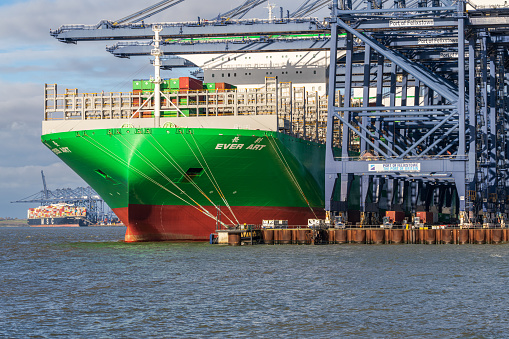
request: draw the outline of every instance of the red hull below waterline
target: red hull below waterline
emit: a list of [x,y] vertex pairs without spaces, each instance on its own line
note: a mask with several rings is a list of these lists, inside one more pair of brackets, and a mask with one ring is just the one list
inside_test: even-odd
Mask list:
[[[131,205],[127,208],[118,208],[113,210],[127,227],[125,238],[125,242],[148,241],[208,241],[210,234],[216,231],[216,221],[195,208],[191,206],[140,205]],[[315,210],[316,216],[309,208],[299,207],[238,206],[230,207],[240,224],[261,224],[263,219],[288,220],[288,225],[307,225],[309,218],[324,218],[324,212]],[[232,224],[227,217],[236,222],[227,208],[223,206],[221,220],[226,224]],[[217,212],[215,208],[207,205],[206,209],[215,217]]]

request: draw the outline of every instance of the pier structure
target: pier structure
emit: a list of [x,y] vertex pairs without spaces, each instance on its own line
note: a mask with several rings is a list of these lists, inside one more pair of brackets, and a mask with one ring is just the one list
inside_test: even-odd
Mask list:
[[399,229],[385,229],[377,227],[349,228],[344,229],[330,228],[313,229],[308,227],[296,227],[280,229],[264,229],[254,226],[244,229],[238,229],[220,230],[211,236],[211,243],[234,246],[262,244],[269,245],[314,245],[337,244],[375,244],[379,245],[402,244],[412,244],[429,245],[452,244],[460,245],[469,244],[500,244],[509,242],[509,229],[504,228],[451,228],[442,226]]
[[[279,51],[330,52],[326,127],[325,208],[333,222],[368,224],[387,215],[403,214],[414,218],[419,212],[448,215],[464,227],[482,224],[485,228],[495,224],[505,226],[509,211],[507,140],[509,131],[507,87],[509,8],[495,6],[484,8],[463,0],[350,0],[308,1],[296,11],[267,19],[245,19],[244,14],[264,1],[248,0],[236,8],[213,19],[171,23],[156,23],[162,27],[160,49],[165,56],[172,56],[167,67],[184,65],[175,56],[188,54],[233,53],[267,53]],[[143,20],[155,13],[178,4],[184,0],[168,0],[119,20],[104,20],[95,26],[67,25],[50,32],[56,39],[68,43],[98,40],[121,41],[106,49],[118,58],[151,54],[152,42],[125,42],[120,40],[152,40],[152,24],[145,24]],[[325,6],[330,6],[330,16],[322,20],[305,16]],[[319,124],[301,132],[291,124],[290,129],[284,121],[279,126],[289,133],[309,133],[318,129]],[[360,195],[359,211],[349,210],[347,200]],[[277,95],[276,115],[285,104],[281,97],[284,86],[280,85]],[[311,120],[304,117],[303,127]]]

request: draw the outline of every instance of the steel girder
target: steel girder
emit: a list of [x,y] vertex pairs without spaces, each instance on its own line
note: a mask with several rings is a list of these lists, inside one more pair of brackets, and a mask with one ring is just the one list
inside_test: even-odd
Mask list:
[[[327,135],[326,174],[326,211],[346,212],[348,196],[361,196],[361,212],[369,210],[368,206],[373,200],[367,192],[365,185],[374,185],[373,191],[385,191],[387,198],[382,209],[403,208],[412,213],[417,209],[419,190],[425,195],[443,196],[435,202],[452,201],[461,222],[492,222],[496,216],[505,218],[508,179],[507,170],[507,132],[504,128],[508,126],[506,65],[508,52],[502,47],[496,48],[509,41],[505,38],[509,24],[504,26],[506,19],[485,20],[468,18],[463,1],[454,6],[447,5],[427,11],[408,7],[401,10],[374,8],[363,13],[350,7],[347,2],[333,1],[331,28],[332,35],[347,32],[345,47],[341,48],[338,43],[331,42],[331,64],[339,64],[335,50],[346,51],[340,67],[332,68],[329,80],[329,96],[340,93],[340,106],[330,105]],[[359,180],[360,192],[351,192],[353,180]],[[421,13],[419,20],[415,20],[415,13]],[[496,26],[488,30],[484,25]],[[339,139],[333,139],[333,135],[339,135]]]

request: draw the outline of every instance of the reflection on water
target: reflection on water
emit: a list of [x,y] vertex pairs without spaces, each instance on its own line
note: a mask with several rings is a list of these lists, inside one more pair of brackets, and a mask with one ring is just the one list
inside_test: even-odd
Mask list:
[[62,335],[76,337],[319,337],[506,337],[509,330],[507,286],[509,275],[509,245],[336,245],[314,246],[299,245],[225,247],[200,243],[123,243],[125,227],[91,228],[67,229],[35,228],[0,228],[0,301],[2,305],[0,333],[1,337],[17,337]]

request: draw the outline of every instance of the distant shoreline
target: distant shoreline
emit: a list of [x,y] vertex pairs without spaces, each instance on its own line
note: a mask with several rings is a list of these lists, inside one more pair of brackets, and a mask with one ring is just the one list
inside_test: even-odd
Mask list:
[[0,220],[0,227],[29,227],[29,226],[26,219],[11,219],[7,220]]

